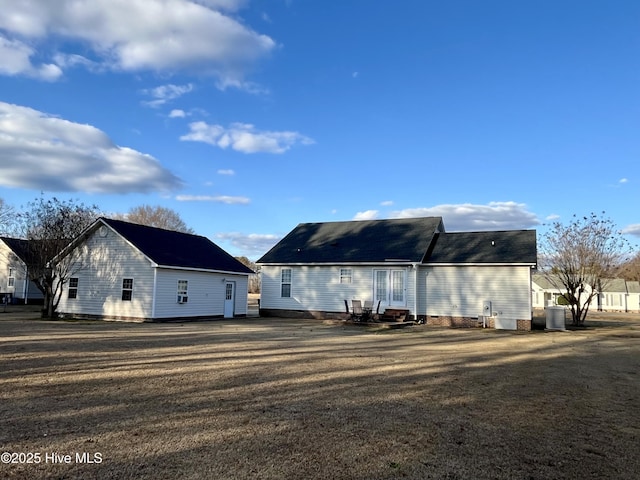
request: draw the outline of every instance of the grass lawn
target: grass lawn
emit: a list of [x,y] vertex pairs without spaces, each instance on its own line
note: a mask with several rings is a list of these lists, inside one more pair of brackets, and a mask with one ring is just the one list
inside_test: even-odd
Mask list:
[[0,316],[0,452],[8,452],[11,463],[0,463],[0,479],[150,479],[173,478],[196,479],[402,479],[637,479],[640,468],[640,319],[624,314],[594,316],[583,330],[563,332],[511,332],[477,329],[452,329],[418,326],[400,330],[378,330],[306,320],[249,318],[209,322],[160,324],[42,321],[16,307]]

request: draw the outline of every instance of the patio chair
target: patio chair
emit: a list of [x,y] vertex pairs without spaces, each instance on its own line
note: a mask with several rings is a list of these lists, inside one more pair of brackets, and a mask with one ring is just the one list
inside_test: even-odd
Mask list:
[[362,304],[360,300],[352,300],[352,318],[356,321],[361,321],[363,317],[363,315]]

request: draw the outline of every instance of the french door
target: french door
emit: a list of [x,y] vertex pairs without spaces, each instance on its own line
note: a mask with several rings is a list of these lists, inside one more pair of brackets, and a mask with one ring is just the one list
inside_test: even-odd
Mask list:
[[381,306],[398,307],[402,307],[406,306],[406,270],[402,269],[376,269],[374,272],[373,296],[375,305],[379,300]]

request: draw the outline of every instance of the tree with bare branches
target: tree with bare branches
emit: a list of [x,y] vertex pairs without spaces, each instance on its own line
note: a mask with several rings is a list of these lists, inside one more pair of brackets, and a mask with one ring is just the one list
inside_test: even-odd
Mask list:
[[195,232],[189,228],[177,212],[169,208],[158,206],[142,205],[140,206],[131,208],[127,214],[118,214],[114,218],[138,224],[186,233],[192,234]]
[[54,197],[48,200],[41,196],[36,200],[29,203],[24,211],[18,214],[18,219],[23,238],[28,239],[28,255],[25,259],[30,278],[44,294],[45,299],[43,315],[53,319],[64,287],[70,278],[87,266],[72,261],[71,256],[57,262],[53,262],[56,256],[75,238],[100,216],[100,212],[96,206],[89,206],[70,200],[66,201],[60,200]]
[[0,235],[7,235],[13,232],[15,225],[15,209],[4,201],[4,199],[0,198]]
[[578,217],[574,215],[573,220],[567,225],[555,221],[539,243],[539,268],[557,288],[565,290],[564,296],[571,310],[573,325],[583,325],[592,301],[607,285],[608,280],[613,277],[616,270],[624,259],[628,244],[609,218],[591,212],[590,216]]
[[619,270],[618,275],[628,281],[640,281],[640,252],[637,252],[631,259],[625,262],[621,265]]

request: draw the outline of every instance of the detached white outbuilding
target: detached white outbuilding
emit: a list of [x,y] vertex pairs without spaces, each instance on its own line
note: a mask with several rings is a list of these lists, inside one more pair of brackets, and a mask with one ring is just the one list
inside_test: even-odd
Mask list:
[[75,266],[73,275],[65,285],[57,311],[61,316],[130,321],[161,321],[240,317],[247,315],[248,277],[254,272],[205,237],[104,218],[100,218],[69,245],[57,260],[71,256]]

